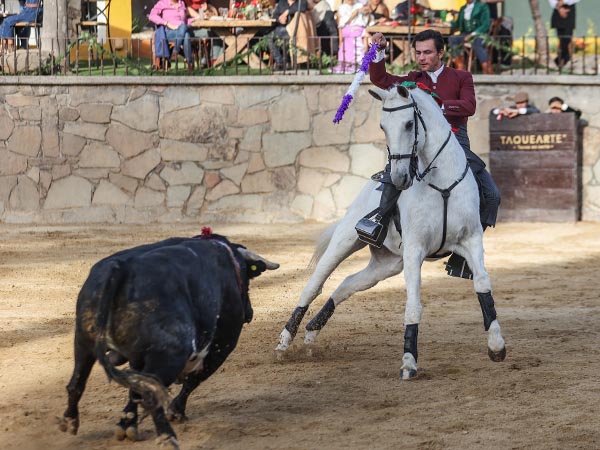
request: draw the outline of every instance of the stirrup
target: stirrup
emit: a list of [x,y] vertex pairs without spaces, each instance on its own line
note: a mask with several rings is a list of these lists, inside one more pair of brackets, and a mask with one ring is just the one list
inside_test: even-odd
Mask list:
[[358,221],[355,227],[359,240],[364,242],[377,248],[381,248],[387,234],[387,227],[382,222],[383,217],[379,213],[379,209],[377,209],[368,214]]
[[473,280],[473,274],[466,261],[462,256],[453,253],[447,262],[445,267],[448,275],[450,276]]

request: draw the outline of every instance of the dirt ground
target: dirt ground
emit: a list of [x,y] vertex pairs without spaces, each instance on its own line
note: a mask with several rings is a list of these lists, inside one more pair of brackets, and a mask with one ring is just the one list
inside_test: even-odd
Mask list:
[[[487,268],[492,277],[498,315],[507,342],[508,356],[502,364],[489,361],[480,309],[470,281],[447,277],[440,261],[423,265],[423,316],[419,336],[419,378],[405,383],[399,379],[403,341],[404,281],[401,275],[342,303],[320,337],[313,356],[305,353],[299,332],[294,351],[281,362],[273,357],[279,334],[309,276],[306,266],[313,251],[314,238],[326,227],[321,224],[285,225],[213,225],[214,230],[281,264],[281,268],[255,279],[251,289],[255,320],[244,328],[239,344],[224,366],[191,396],[187,411],[190,421],[175,426],[182,450],[217,449],[541,449],[600,448],[600,238],[600,224],[581,223],[573,224],[503,224],[485,235]],[[142,442],[117,442],[112,434],[126,400],[126,390],[109,382],[96,365],[80,404],[81,426],[77,437],[59,432],[54,420],[66,409],[66,386],[73,367],[72,352],[75,300],[92,263],[120,249],[169,237],[198,235],[200,226],[117,226],[41,227],[1,225],[0,237],[0,448],[25,450],[118,449],[138,450],[157,449],[152,421],[147,418],[140,426]],[[332,276],[303,323],[322,306],[328,295],[343,278],[365,266],[369,251],[363,250],[342,265]]]

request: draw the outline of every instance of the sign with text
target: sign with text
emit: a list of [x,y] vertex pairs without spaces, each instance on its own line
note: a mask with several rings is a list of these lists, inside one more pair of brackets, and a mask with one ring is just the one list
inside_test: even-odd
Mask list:
[[502,194],[502,200],[499,216],[501,220],[550,221],[575,221],[580,218],[581,202],[581,168],[580,129],[575,115],[571,113],[549,114],[540,113],[508,119],[498,120],[490,115],[490,159],[491,173]]

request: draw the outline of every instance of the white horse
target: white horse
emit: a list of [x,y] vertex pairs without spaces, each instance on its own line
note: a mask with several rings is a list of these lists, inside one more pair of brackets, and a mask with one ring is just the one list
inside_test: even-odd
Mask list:
[[[472,271],[475,290],[483,313],[484,327],[488,334],[488,355],[494,361],[502,361],[506,355],[505,343],[496,315],[489,276],[484,266],[483,231],[480,221],[478,188],[463,151],[437,103],[428,92],[399,85],[387,91],[378,89],[369,91],[373,97],[383,102],[381,126],[385,133],[391,166],[391,179],[395,186],[403,191],[398,200],[402,237],[392,224],[381,249],[370,246],[371,258],[367,268],[346,278],[315,317],[306,325],[305,344],[312,344],[338,305],[356,292],[365,290],[385,279],[404,271],[407,294],[405,312],[405,337],[403,361],[400,373],[402,380],[417,376],[417,337],[422,308],[420,297],[421,277],[421,265],[427,257],[438,258],[454,252],[464,257]],[[316,267],[280,337],[276,352],[285,352],[289,347],[310,304],[321,292],[324,282],[340,263],[352,254],[366,245],[357,238],[355,227],[357,221],[379,205],[380,192],[375,189],[377,183],[371,180],[360,193],[341,220],[323,233],[315,251]]]

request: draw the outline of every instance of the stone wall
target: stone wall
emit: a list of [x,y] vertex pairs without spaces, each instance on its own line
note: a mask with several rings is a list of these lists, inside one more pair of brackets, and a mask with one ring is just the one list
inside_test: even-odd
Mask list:
[[[196,221],[291,222],[307,220],[331,221],[341,216],[372,173],[381,169],[385,162],[385,144],[379,126],[380,103],[370,97],[364,85],[339,125],[331,124],[335,112],[352,76],[282,77],[141,78],[7,77],[0,78],[0,177],[0,220],[5,222],[42,223],[110,222],[119,223]],[[474,149],[486,159],[488,151],[487,112],[519,89],[526,89],[539,106],[554,94],[583,109],[590,125],[586,128],[584,150],[584,219],[600,221],[600,152],[598,148],[600,108],[593,103],[592,91],[599,83],[577,77],[579,84],[550,85],[537,80],[507,77],[480,77],[477,81],[479,101],[478,115],[469,123]]]

